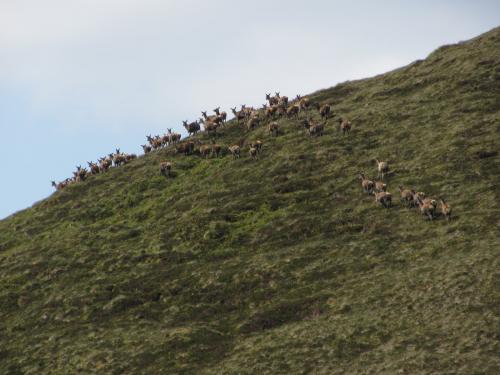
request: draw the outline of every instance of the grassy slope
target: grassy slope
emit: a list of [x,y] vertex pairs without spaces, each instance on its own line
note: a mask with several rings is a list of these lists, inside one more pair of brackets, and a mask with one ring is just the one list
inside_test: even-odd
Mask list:
[[[324,137],[308,139],[294,121],[280,121],[284,134],[272,140],[262,127],[249,134],[249,139],[263,138],[266,145],[259,161],[225,158],[204,160],[197,157],[167,156],[168,150],[142,157],[128,165],[59,192],[33,207],[0,222],[0,374],[145,373],[249,374],[312,373],[325,374],[406,373],[500,374],[500,266],[499,209],[500,164],[498,157],[477,159],[476,151],[500,149],[500,28],[468,42],[438,49],[425,60],[371,79],[344,83],[311,95],[314,100],[334,102],[335,112],[353,119],[353,133],[342,138],[332,120]],[[398,206],[387,210],[375,206],[373,198],[362,194],[356,172],[374,173],[374,157],[390,160],[396,173],[388,179],[389,190],[396,194],[398,185],[413,186],[435,197],[446,197],[456,212],[454,221],[425,222],[415,211]],[[158,162],[166,158],[173,159],[177,176],[168,180],[158,175]],[[218,140],[226,145],[246,136],[233,122]]]

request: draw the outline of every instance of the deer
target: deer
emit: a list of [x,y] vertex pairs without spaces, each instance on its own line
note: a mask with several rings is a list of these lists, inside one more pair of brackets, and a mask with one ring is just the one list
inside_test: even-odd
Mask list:
[[229,151],[230,151],[233,157],[233,159],[240,158],[241,150],[240,146],[238,145],[234,145],[229,147]]
[[264,114],[265,118],[273,118],[277,112],[278,108],[277,106],[273,106],[267,107],[267,106],[263,108],[264,110]]
[[451,206],[442,198],[440,200],[440,209],[441,213],[448,221],[451,220],[451,216],[452,212]]
[[374,191],[373,193],[375,197],[375,201],[376,203],[380,203],[383,207],[388,208],[390,208],[392,204],[392,194],[388,192],[382,191],[384,192],[376,192]]
[[57,190],[61,190],[67,186],[68,184],[67,180],[65,180],[65,181],[57,183],[55,181],[51,181],[52,186]]
[[119,167],[120,166],[126,162],[125,156],[122,153],[121,154],[119,149],[117,149],[115,154],[113,156],[113,165],[114,163],[115,167]]
[[427,198],[423,199],[419,197],[417,197],[418,206],[419,206],[422,215],[427,217],[431,222],[434,218],[437,205],[437,202],[433,199]]
[[216,158],[218,158],[222,151],[222,146],[218,144],[217,144],[213,141],[212,140],[211,153],[213,156],[214,154]]
[[182,153],[186,156],[192,154],[194,150],[195,144],[193,141],[188,141],[190,142],[183,143],[176,146],[175,147],[175,152],[178,153]]
[[206,120],[201,120],[204,125],[205,131],[210,134],[211,133],[217,134],[216,133],[218,127],[218,124],[214,122]]
[[374,190],[377,192],[385,192],[387,188],[387,186],[384,182],[380,181],[375,181],[375,186]]
[[200,126],[198,122],[199,121],[195,121],[190,123],[189,124],[187,120],[185,121],[183,121],[183,126],[186,130],[187,131],[189,136],[194,135],[196,135],[199,130],[200,132]]
[[160,170],[160,174],[165,176],[166,177],[170,177],[172,166],[171,162],[166,161],[162,161],[159,166]]
[[414,196],[416,193],[414,190],[406,189],[401,186],[399,186],[400,196],[400,202],[406,206],[406,207],[410,207],[414,205]]
[[216,114],[220,120],[220,121],[222,124],[226,123],[227,115],[228,114],[224,111],[220,112],[220,107],[218,107],[213,110]]
[[309,98],[304,98],[300,97],[299,100],[299,106],[300,110],[303,110],[308,111],[308,110],[310,106],[310,102]]
[[380,161],[377,159],[375,159],[376,164],[377,164],[378,175],[377,179],[378,178],[384,179],[386,173],[387,174],[389,171],[389,167],[388,163],[384,161]]
[[252,117],[247,121],[246,128],[247,126],[247,131],[251,131],[252,130],[256,127],[257,127],[259,123],[259,119],[256,117]]
[[271,135],[276,137],[277,136],[279,131],[279,127],[278,122],[275,121],[268,124],[268,131]]
[[110,157],[106,157],[104,158],[100,158],[99,161],[99,168],[101,173],[104,172],[106,172],[112,165],[112,160]]
[[375,183],[371,180],[367,179],[363,173],[362,172],[359,176],[359,177],[361,181],[361,185],[364,191],[369,194],[373,194],[371,193],[373,192],[375,187]]
[[100,172],[99,166],[95,163],[91,162],[87,162],[88,165],[90,169],[90,171],[92,175],[99,174]]
[[232,108],[231,109],[231,110],[236,119],[238,123],[242,120],[246,118],[246,115],[244,111],[238,111],[237,112],[236,107]]
[[80,182],[85,180],[87,176],[87,171],[86,169],[81,167],[82,166],[76,166],[77,170],[74,172],[73,173],[75,182]]
[[271,96],[270,92],[268,95],[266,92],[265,96],[266,94],[266,99],[269,103],[270,107],[271,106],[278,104],[279,99],[275,97],[271,97]]
[[209,157],[212,151],[212,147],[209,145],[201,145],[199,149],[200,155],[201,156],[207,158]]
[[311,121],[309,121],[309,126],[308,130],[309,134],[310,137],[315,136],[323,136],[324,132],[324,129],[326,122],[321,124],[315,124]]
[[256,159],[257,157],[258,152],[256,148],[252,147],[249,149],[249,153],[252,159]]
[[284,96],[280,97],[278,101],[278,105],[281,106],[285,107],[289,104],[288,103],[289,100],[287,96]]
[[181,134],[173,132],[171,128],[167,128],[168,134],[167,133],[169,145],[170,143],[175,144],[179,142],[181,138]]
[[331,112],[331,107],[329,104],[325,104],[319,108],[319,111],[320,115],[323,119],[327,120]]
[[217,115],[208,116],[206,111],[201,111],[203,117],[205,121],[215,122],[217,118]]
[[339,120],[340,130],[341,130],[343,135],[345,135],[350,132],[351,128],[351,122],[347,120],[340,118]]
[[294,104],[286,109],[286,113],[287,117],[297,117],[299,113],[300,109],[300,106],[296,104]]
[[257,140],[255,141],[250,143],[251,148],[255,148],[256,152],[259,153],[261,152],[263,144],[263,142],[259,140]]

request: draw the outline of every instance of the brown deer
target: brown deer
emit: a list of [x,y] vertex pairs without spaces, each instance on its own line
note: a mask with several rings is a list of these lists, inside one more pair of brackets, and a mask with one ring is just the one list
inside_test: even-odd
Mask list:
[[279,127],[278,122],[275,121],[268,124],[268,132],[273,136],[277,136],[279,131]]
[[233,157],[233,159],[238,158],[240,158],[241,150],[240,146],[238,145],[234,145],[229,147],[229,151],[230,151]]
[[330,115],[331,111],[331,107],[329,104],[325,104],[319,108],[319,112],[321,117],[326,120],[327,120]]
[[452,209],[451,208],[450,204],[446,202],[445,201],[444,199],[440,199],[440,209],[441,213],[448,221],[451,220]]
[[196,121],[189,123],[187,121],[183,121],[183,126],[186,130],[187,131],[189,136],[194,135],[196,135],[200,130],[200,126],[198,122],[199,121]]
[[351,129],[351,122],[347,120],[343,120],[341,117],[339,120],[340,127],[340,131],[341,129],[343,135],[345,135],[349,133]]
[[384,192],[373,192],[373,193],[375,197],[375,201],[376,203],[380,203],[383,207],[388,208],[390,208],[392,204],[392,194],[388,192],[382,191]]
[[385,175],[389,172],[389,167],[388,163],[384,161],[380,161],[377,159],[375,159],[375,161],[377,165],[378,174],[378,178],[384,179]]
[[171,162],[163,161],[165,162],[161,162],[159,166],[160,172],[160,174],[164,175],[166,177],[170,177],[171,173],[172,166]]
[[363,173],[361,173],[359,177],[360,178],[362,187],[365,192],[369,194],[373,194],[371,193],[373,192],[375,187],[375,183],[371,180],[367,179]]

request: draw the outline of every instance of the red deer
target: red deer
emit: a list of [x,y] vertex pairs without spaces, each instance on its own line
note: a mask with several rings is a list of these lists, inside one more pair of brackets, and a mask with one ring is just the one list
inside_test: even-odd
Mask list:
[[252,147],[249,149],[249,153],[252,159],[256,159],[257,157],[258,152],[256,148]]
[[378,178],[384,179],[386,173],[387,174],[389,172],[389,168],[388,163],[384,161],[380,161],[376,159],[375,160],[376,164],[377,162]]
[[118,167],[125,163],[126,161],[124,154],[120,153],[119,149],[117,149],[117,151],[113,156],[113,164],[117,167]]
[[440,209],[441,213],[447,220],[451,220],[451,216],[452,212],[451,207],[444,199],[440,199]]
[[137,155],[135,154],[125,154],[125,163],[127,163],[137,158]]
[[100,171],[99,166],[95,163],[91,162],[87,162],[88,165],[90,169],[91,174],[94,175],[100,173]]
[[419,197],[417,197],[418,206],[419,206],[422,215],[427,217],[431,222],[434,218],[437,205],[437,201],[433,199],[427,198],[423,199]]
[[160,163],[160,174],[164,175],[165,177],[169,177],[171,173],[172,164],[169,162],[168,162],[165,161]]
[[298,115],[300,110],[300,106],[295,104],[287,108],[286,113],[287,117],[297,117]]
[[246,115],[244,111],[236,111],[236,107],[232,108],[231,109],[231,110],[235,117],[238,123],[240,122],[238,121],[245,119],[246,117]]
[[371,180],[367,179],[364,174],[360,174],[360,178],[362,187],[365,192],[370,194],[374,191],[375,183]]
[[216,131],[218,127],[218,124],[207,120],[203,120],[204,127],[206,132],[210,134],[211,133],[217,134],[216,133]]
[[382,191],[384,192],[373,192],[373,193],[375,196],[375,201],[376,203],[380,203],[383,207],[387,208],[391,207],[392,201],[392,194],[388,192]]
[[214,154],[217,158],[221,155],[222,151],[222,146],[218,144],[213,143],[212,145],[211,152],[213,156]]
[[255,148],[257,153],[260,153],[262,149],[263,144],[262,141],[258,140],[250,143],[251,148]]
[[201,145],[199,149],[200,155],[203,157],[207,158],[209,157],[211,152],[212,152],[212,147],[209,145]]
[[268,128],[268,132],[273,136],[277,136],[279,131],[279,126],[277,122],[275,121],[270,123],[269,122]]
[[284,96],[279,98],[278,105],[286,107],[288,104],[289,99],[288,98],[287,96]]
[[385,192],[387,188],[387,186],[384,182],[380,181],[375,181],[375,186],[374,190],[377,192]]
[[167,133],[169,140],[169,144],[176,144],[180,141],[181,137],[181,134],[173,132],[172,133],[172,129],[168,128],[168,135]]
[[299,102],[299,106],[300,110],[303,110],[308,111],[308,110],[310,106],[310,100],[307,98],[300,98]]
[[414,195],[417,193],[413,190],[407,189],[405,189],[401,186],[399,186],[400,196],[400,202],[407,207],[410,207],[414,205]]
[[308,121],[309,125],[308,131],[310,136],[323,136],[325,123],[321,124],[315,124],[310,121],[309,122]]
[[340,127],[340,131],[341,129],[343,135],[344,135],[350,132],[351,128],[351,122],[346,120],[343,120],[341,117],[339,120]]
[[320,115],[323,119],[327,120],[331,112],[331,107],[329,104],[325,104],[319,108],[319,111]]
[[188,122],[187,121],[183,121],[183,126],[186,130],[187,131],[189,136],[194,135],[196,135],[199,130],[200,132],[200,126],[197,120],[188,124]]
[[275,97],[271,97],[269,93],[268,95],[266,92],[266,99],[269,103],[270,107],[271,106],[278,104],[279,99]]
[[241,150],[240,146],[236,145],[234,145],[229,147],[229,151],[230,151],[233,157],[233,159],[241,157],[240,156]]
[[100,158],[99,161],[99,168],[101,173],[104,172],[106,172],[112,165],[112,159],[108,157],[106,158]]
[[52,186],[57,190],[63,190],[61,189],[65,188],[69,183],[67,178],[65,181],[57,183],[55,181],[51,181]]
[[220,112],[220,107],[218,107],[213,110],[215,112],[219,119],[222,124],[224,124],[226,121],[227,117],[227,113],[224,111]]
[[182,153],[187,156],[193,153],[195,145],[194,142],[190,141],[176,146],[176,153]]
[[264,113],[265,118],[273,118],[274,116],[277,112],[278,107],[274,106],[270,106],[272,107],[267,107],[263,108],[265,112]]
[[87,171],[86,169],[81,167],[82,166],[77,166],[77,170],[74,172],[73,173],[75,182],[80,182],[85,180],[87,176]]
[[251,131],[252,130],[256,127],[257,127],[259,123],[259,119],[256,117],[252,117],[247,121],[246,128],[247,126],[247,131]]

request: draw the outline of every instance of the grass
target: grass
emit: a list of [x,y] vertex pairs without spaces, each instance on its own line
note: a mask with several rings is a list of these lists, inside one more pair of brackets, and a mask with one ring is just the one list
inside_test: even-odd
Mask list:
[[[264,125],[249,133],[232,121],[217,139],[227,146],[243,138],[264,140],[264,150],[256,162],[246,155],[234,161],[227,153],[223,158],[203,160],[196,156],[176,156],[168,149],[143,156],[127,165],[68,188],[0,222],[0,374],[72,374],[77,373],[144,374],[168,373],[191,374],[366,374],[370,373],[405,374],[498,374],[500,370],[500,203],[500,165],[498,156],[479,159],[477,152],[500,150],[500,28],[467,42],[439,48],[424,60],[370,79],[348,82],[309,95],[313,102],[333,102],[334,113],[353,120],[353,133],[343,138],[332,119],[323,137],[309,139],[295,120],[279,120],[283,135],[269,138]],[[454,220],[425,221],[417,212],[398,205],[383,210],[361,191],[357,173],[375,174],[374,157],[389,161],[395,173],[388,178],[388,189],[397,197],[397,185],[412,186],[434,197],[444,197],[454,208]],[[157,173],[160,160],[173,160],[175,177],[166,179]]]

